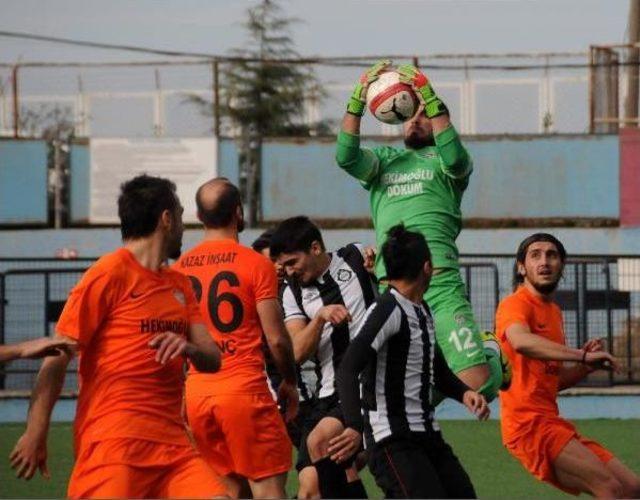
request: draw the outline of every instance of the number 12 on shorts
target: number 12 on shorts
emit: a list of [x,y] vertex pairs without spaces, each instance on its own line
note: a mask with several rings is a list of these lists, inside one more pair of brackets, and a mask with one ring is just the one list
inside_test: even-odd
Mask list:
[[468,350],[472,349],[477,348],[477,344],[473,339],[473,333],[471,329],[467,327],[463,327],[458,330],[452,330],[448,339],[449,343],[453,344],[457,351],[460,352],[464,350]]

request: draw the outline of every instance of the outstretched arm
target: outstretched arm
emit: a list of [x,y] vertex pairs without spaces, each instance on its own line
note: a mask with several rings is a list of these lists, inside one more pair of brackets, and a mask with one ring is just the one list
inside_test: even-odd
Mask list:
[[67,350],[76,344],[66,337],[43,337],[9,345],[0,345],[0,363],[5,363],[17,359],[35,359],[47,356],[56,356]]
[[403,65],[398,68],[400,80],[412,86],[421,103],[421,108],[418,112],[424,112],[427,118],[431,120],[436,146],[442,160],[442,169],[445,174],[455,179],[467,177],[472,172],[472,164],[470,156],[464,147],[457,132],[451,123],[448,109],[444,103],[436,94],[427,76],[417,68],[411,65]]

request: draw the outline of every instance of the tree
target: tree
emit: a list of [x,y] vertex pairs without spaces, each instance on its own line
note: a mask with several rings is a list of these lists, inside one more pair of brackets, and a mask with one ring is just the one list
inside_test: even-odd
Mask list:
[[[279,62],[284,59],[300,58],[291,36],[291,26],[299,20],[286,16],[282,8],[273,0],[262,0],[259,4],[247,9],[247,18],[244,24],[248,35],[248,40],[244,47],[231,50],[231,61],[224,63],[222,71],[222,104],[221,115],[228,117],[238,138],[239,150],[240,187],[248,210],[247,217],[249,226],[255,226],[261,212],[259,199],[262,143],[264,136],[304,136],[328,133],[330,129],[328,121],[309,125],[305,120],[305,102],[309,99],[321,100],[324,93],[312,69],[308,65]],[[190,99],[200,104],[205,112],[210,113],[211,103],[196,96]]]

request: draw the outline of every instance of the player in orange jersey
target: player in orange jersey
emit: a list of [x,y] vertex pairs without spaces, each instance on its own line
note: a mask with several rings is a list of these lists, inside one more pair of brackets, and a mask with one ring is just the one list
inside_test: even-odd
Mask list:
[[199,218],[205,229],[204,240],[181,257],[174,267],[191,279],[210,333],[222,352],[222,369],[214,374],[204,373],[195,366],[189,370],[186,387],[187,416],[198,447],[215,471],[228,478],[231,495],[240,496],[243,483],[247,480],[254,498],[284,498],[286,475],[291,466],[291,445],[284,423],[267,385],[262,347],[262,336],[264,332],[274,363],[284,379],[279,388],[279,400],[284,407],[286,420],[292,419],[297,412],[298,398],[295,368],[291,341],[285,329],[278,299],[278,283],[274,266],[268,258],[238,243],[238,234],[244,226],[241,200],[238,189],[225,178],[218,178],[201,185],[196,196]]
[[[571,423],[560,417],[556,399],[558,391],[572,386],[596,369],[616,369],[616,362],[597,339],[590,340],[580,349],[569,348],[565,343],[562,315],[552,296],[562,275],[566,254],[563,245],[551,234],[537,233],[522,241],[517,251],[515,273],[518,289],[499,304],[496,319],[497,334],[513,368],[511,387],[501,393],[501,423],[503,442],[508,450],[536,477],[572,494],[589,493],[597,497],[616,498],[640,498],[640,479],[608,451],[596,442],[579,435]],[[574,362],[573,366],[566,366],[564,362]]]
[[[162,264],[168,259],[179,257],[183,230],[181,205],[175,193],[175,185],[169,180],[142,175],[123,184],[118,202],[124,246],[98,260],[83,276],[71,293],[56,327],[57,335],[72,340],[80,354],[79,367],[80,389],[74,426],[75,464],[68,487],[68,495],[73,498],[146,498],[150,497],[203,498],[226,495],[226,489],[192,445],[181,413],[184,384],[184,357],[202,372],[216,372],[220,366],[220,353],[204,326],[189,280]],[[51,412],[61,390],[70,356],[64,354],[44,360],[33,392],[26,430],[11,454],[11,464],[19,476],[29,480],[38,469],[48,477],[46,441]]]

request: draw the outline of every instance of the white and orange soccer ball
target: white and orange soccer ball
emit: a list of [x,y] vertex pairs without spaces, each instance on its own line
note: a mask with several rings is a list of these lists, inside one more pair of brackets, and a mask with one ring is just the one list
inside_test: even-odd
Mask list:
[[408,120],[414,116],[419,106],[419,100],[410,85],[400,82],[399,75],[396,71],[388,71],[381,74],[377,80],[371,83],[367,91],[366,100],[367,105],[373,116],[382,122],[388,124],[399,124]]

